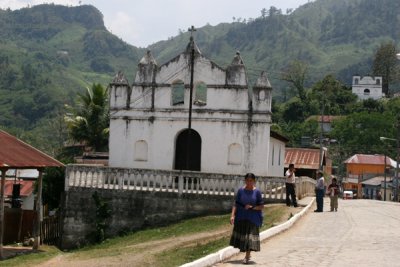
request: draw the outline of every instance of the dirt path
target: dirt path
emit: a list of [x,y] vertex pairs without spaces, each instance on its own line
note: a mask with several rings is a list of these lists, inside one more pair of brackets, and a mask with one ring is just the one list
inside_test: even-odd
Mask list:
[[[193,244],[204,243],[218,239],[224,236],[230,236],[232,229],[228,222],[227,225],[216,230],[194,234],[147,242],[118,248],[110,255],[95,255],[89,258],[80,256],[79,253],[66,253],[55,257],[46,262],[42,263],[36,266],[42,266],[51,267],[55,266],[60,267],[68,267],[73,266],[86,267],[121,266],[155,266],[156,255],[162,252],[170,250],[175,248],[189,246]],[[285,221],[289,218],[290,214],[294,214],[302,210],[300,208],[286,208],[281,222]],[[285,206],[282,204],[275,204],[280,205]]]

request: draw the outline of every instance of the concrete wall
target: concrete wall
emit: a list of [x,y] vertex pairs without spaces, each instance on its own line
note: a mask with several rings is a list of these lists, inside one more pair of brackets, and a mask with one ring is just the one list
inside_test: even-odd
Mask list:
[[227,196],[216,196],[190,195],[184,194],[180,196],[173,193],[160,192],[128,191],[100,189],[80,188],[71,188],[65,195],[63,213],[63,232],[60,245],[62,249],[70,249],[85,245],[88,241],[87,236],[95,230],[95,211],[96,207],[92,195],[96,191],[103,200],[107,202],[111,211],[111,217],[108,222],[109,227],[106,232],[106,236],[116,236],[120,234],[140,229],[144,227],[166,225],[187,218],[203,215],[222,214],[230,212],[233,202],[233,197]]

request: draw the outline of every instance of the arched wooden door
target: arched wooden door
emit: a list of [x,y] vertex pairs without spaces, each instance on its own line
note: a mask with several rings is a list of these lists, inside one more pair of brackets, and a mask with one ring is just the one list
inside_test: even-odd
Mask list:
[[184,170],[201,171],[201,138],[198,132],[192,129],[186,129],[177,135],[175,150],[175,160],[174,169],[180,170]]

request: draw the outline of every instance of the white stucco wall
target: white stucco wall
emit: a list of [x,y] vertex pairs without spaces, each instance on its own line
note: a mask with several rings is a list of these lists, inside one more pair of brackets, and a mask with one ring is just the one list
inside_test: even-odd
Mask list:
[[[259,123],[251,127],[250,138],[247,134],[248,125],[244,114],[236,115],[234,121],[228,121],[223,114],[213,114],[213,120],[205,116],[208,114],[193,114],[192,129],[198,132],[201,137],[201,171],[205,172],[228,173],[240,174],[251,171],[261,175],[267,175],[268,171],[269,123]],[[129,112],[125,112],[122,116],[132,118],[132,120],[127,120],[120,118],[111,119],[110,130],[110,156],[109,165],[113,167],[124,167],[158,169],[172,170],[174,166],[176,139],[178,134],[188,126],[188,120],[186,114],[170,113],[171,117],[167,117],[160,115],[152,122],[143,118],[128,116]],[[228,149],[231,144],[239,144],[242,148],[242,161],[239,165],[228,164]],[[135,142],[145,140],[148,145],[148,161],[135,161]]]
[[270,140],[269,156],[268,171],[268,175],[271,176],[276,176],[280,177],[284,176],[283,169],[284,171],[285,146],[286,148],[285,142],[279,140],[275,138],[271,137]]

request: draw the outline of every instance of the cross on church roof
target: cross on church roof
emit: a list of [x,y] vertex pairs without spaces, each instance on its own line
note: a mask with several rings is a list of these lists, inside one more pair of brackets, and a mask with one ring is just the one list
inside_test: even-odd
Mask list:
[[190,39],[192,42],[193,38],[193,33],[198,30],[192,25],[190,29],[189,27],[188,31],[191,33]]

